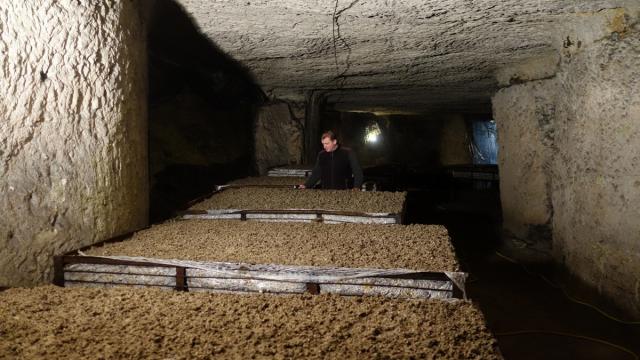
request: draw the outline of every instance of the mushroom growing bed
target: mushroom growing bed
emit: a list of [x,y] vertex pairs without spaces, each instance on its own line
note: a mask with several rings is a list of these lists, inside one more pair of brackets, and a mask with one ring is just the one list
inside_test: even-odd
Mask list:
[[278,177],[268,176],[260,176],[258,177],[248,177],[235,180],[229,182],[229,185],[237,186],[246,185],[257,185],[272,186],[291,185],[291,186],[303,184],[307,180],[303,177],[283,176]]
[[268,221],[320,221],[332,223],[347,222],[374,223],[401,223],[406,193],[402,192],[369,192],[338,190],[301,190],[270,188],[229,188],[219,191],[209,198],[192,206],[185,214],[185,218],[199,218],[214,219],[227,218],[248,219]]
[[232,189],[222,191],[191,207],[195,210],[222,209],[318,209],[378,213],[398,213],[402,211],[406,195],[404,192],[370,192],[335,190],[300,190],[257,188]]
[[321,224],[287,223],[277,224],[224,220],[217,222],[202,220],[188,220],[163,223],[135,233],[129,240],[92,248],[84,253],[96,256],[115,256],[122,255],[166,259],[185,259],[197,261],[211,261],[310,266],[330,266],[356,268],[403,268],[424,271],[460,271],[446,228],[439,225],[408,225],[404,226],[357,224],[343,224],[327,226]]
[[481,312],[468,301],[448,302],[425,300],[397,300],[374,297],[353,297],[295,295],[281,296],[265,295],[243,296],[224,294],[190,293],[174,293],[148,289],[113,288],[109,289],[75,289],[44,286],[31,289],[10,289],[0,293],[0,358],[37,358],[56,359],[79,358],[167,358],[178,359],[267,357],[272,358],[421,358],[460,359],[464,358],[501,359],[496,341],[488,331]]
[[66,286],[99,286],[126,285],[156,286],[176,290],[294,293],[335,293],[347,295],[377,295],[414,298],[463,298],[466,274],[461,273],[446,230],[443,226],[419,225],[404,226],[349,224],[333,225],[289,223],[280,224],[233,221],[190,220],[169,222],[138,232],[128,240],[94,247],[77,256],[61,256],[56,267],[57,283]]

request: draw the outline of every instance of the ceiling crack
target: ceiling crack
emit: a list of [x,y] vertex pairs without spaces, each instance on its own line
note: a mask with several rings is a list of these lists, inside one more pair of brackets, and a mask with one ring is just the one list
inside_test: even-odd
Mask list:
[[[352,50],[346,39],[343,38],[340,31],[339,17],[346,11],[350,9],[362,0],[354,0],[347,6],[338,11],[339,0],[336,0],[334,8],[332,29],[333,35],[333,41],[334,57],[336,72],[335,80],[340,82],[338,84],[338,89],[343,89],[346,79],[346,74],[350,68],[351,64],[350,59]],[[337,52],[337,45],[338,39],[347,50],[347,56],[345,62],[345,68],[339,73],[339,68]]]

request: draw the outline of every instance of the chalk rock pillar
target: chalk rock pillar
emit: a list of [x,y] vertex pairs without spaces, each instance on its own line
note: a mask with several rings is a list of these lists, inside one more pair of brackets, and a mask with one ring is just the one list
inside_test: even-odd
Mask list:
[[52,257],[146,225],[148,220],[148,199],[146,99],[146,39],[142,1],[106,1],[80,2],[68,0],[4,1],[0,7],[0,158],[0,286],[32,285],[52,278]]
[[256,166],[259,174],[264,175],[270,167],[281,165],[296,164],[300,164],[302,159],[303,141],[303,134],[302,125],[294,118],[289,106],[286,102],[277,102],[261,106],[258,111],[254,132],[255,140],[255,154]]

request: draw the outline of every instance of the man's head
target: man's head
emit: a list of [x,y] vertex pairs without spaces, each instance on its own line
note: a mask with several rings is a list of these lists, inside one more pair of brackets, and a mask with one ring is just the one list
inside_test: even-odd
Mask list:
[[327,152],[331,152],[335,151],[338,147],[338,144],[336,136],[332,131],[327,131],[322,134],[321,138],[321,142],[325,151]]

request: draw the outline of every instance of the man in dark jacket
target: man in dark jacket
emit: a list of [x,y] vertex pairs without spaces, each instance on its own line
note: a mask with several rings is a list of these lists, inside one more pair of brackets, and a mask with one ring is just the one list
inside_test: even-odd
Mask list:
[[361,187],[363,180],[363,174],[360,166],[353,151],[347,148],[341,147],[338,143],[335,134],[331,131],[327,131],[321,135],[321,140],[324,150],[319,153],[313,170],[311,175],[304,184],[299,186],[301,188],[311,188],[320,180],[322,189],[346,189],[351,188],[351,180],[353,174],[353,188],[358,189]]

